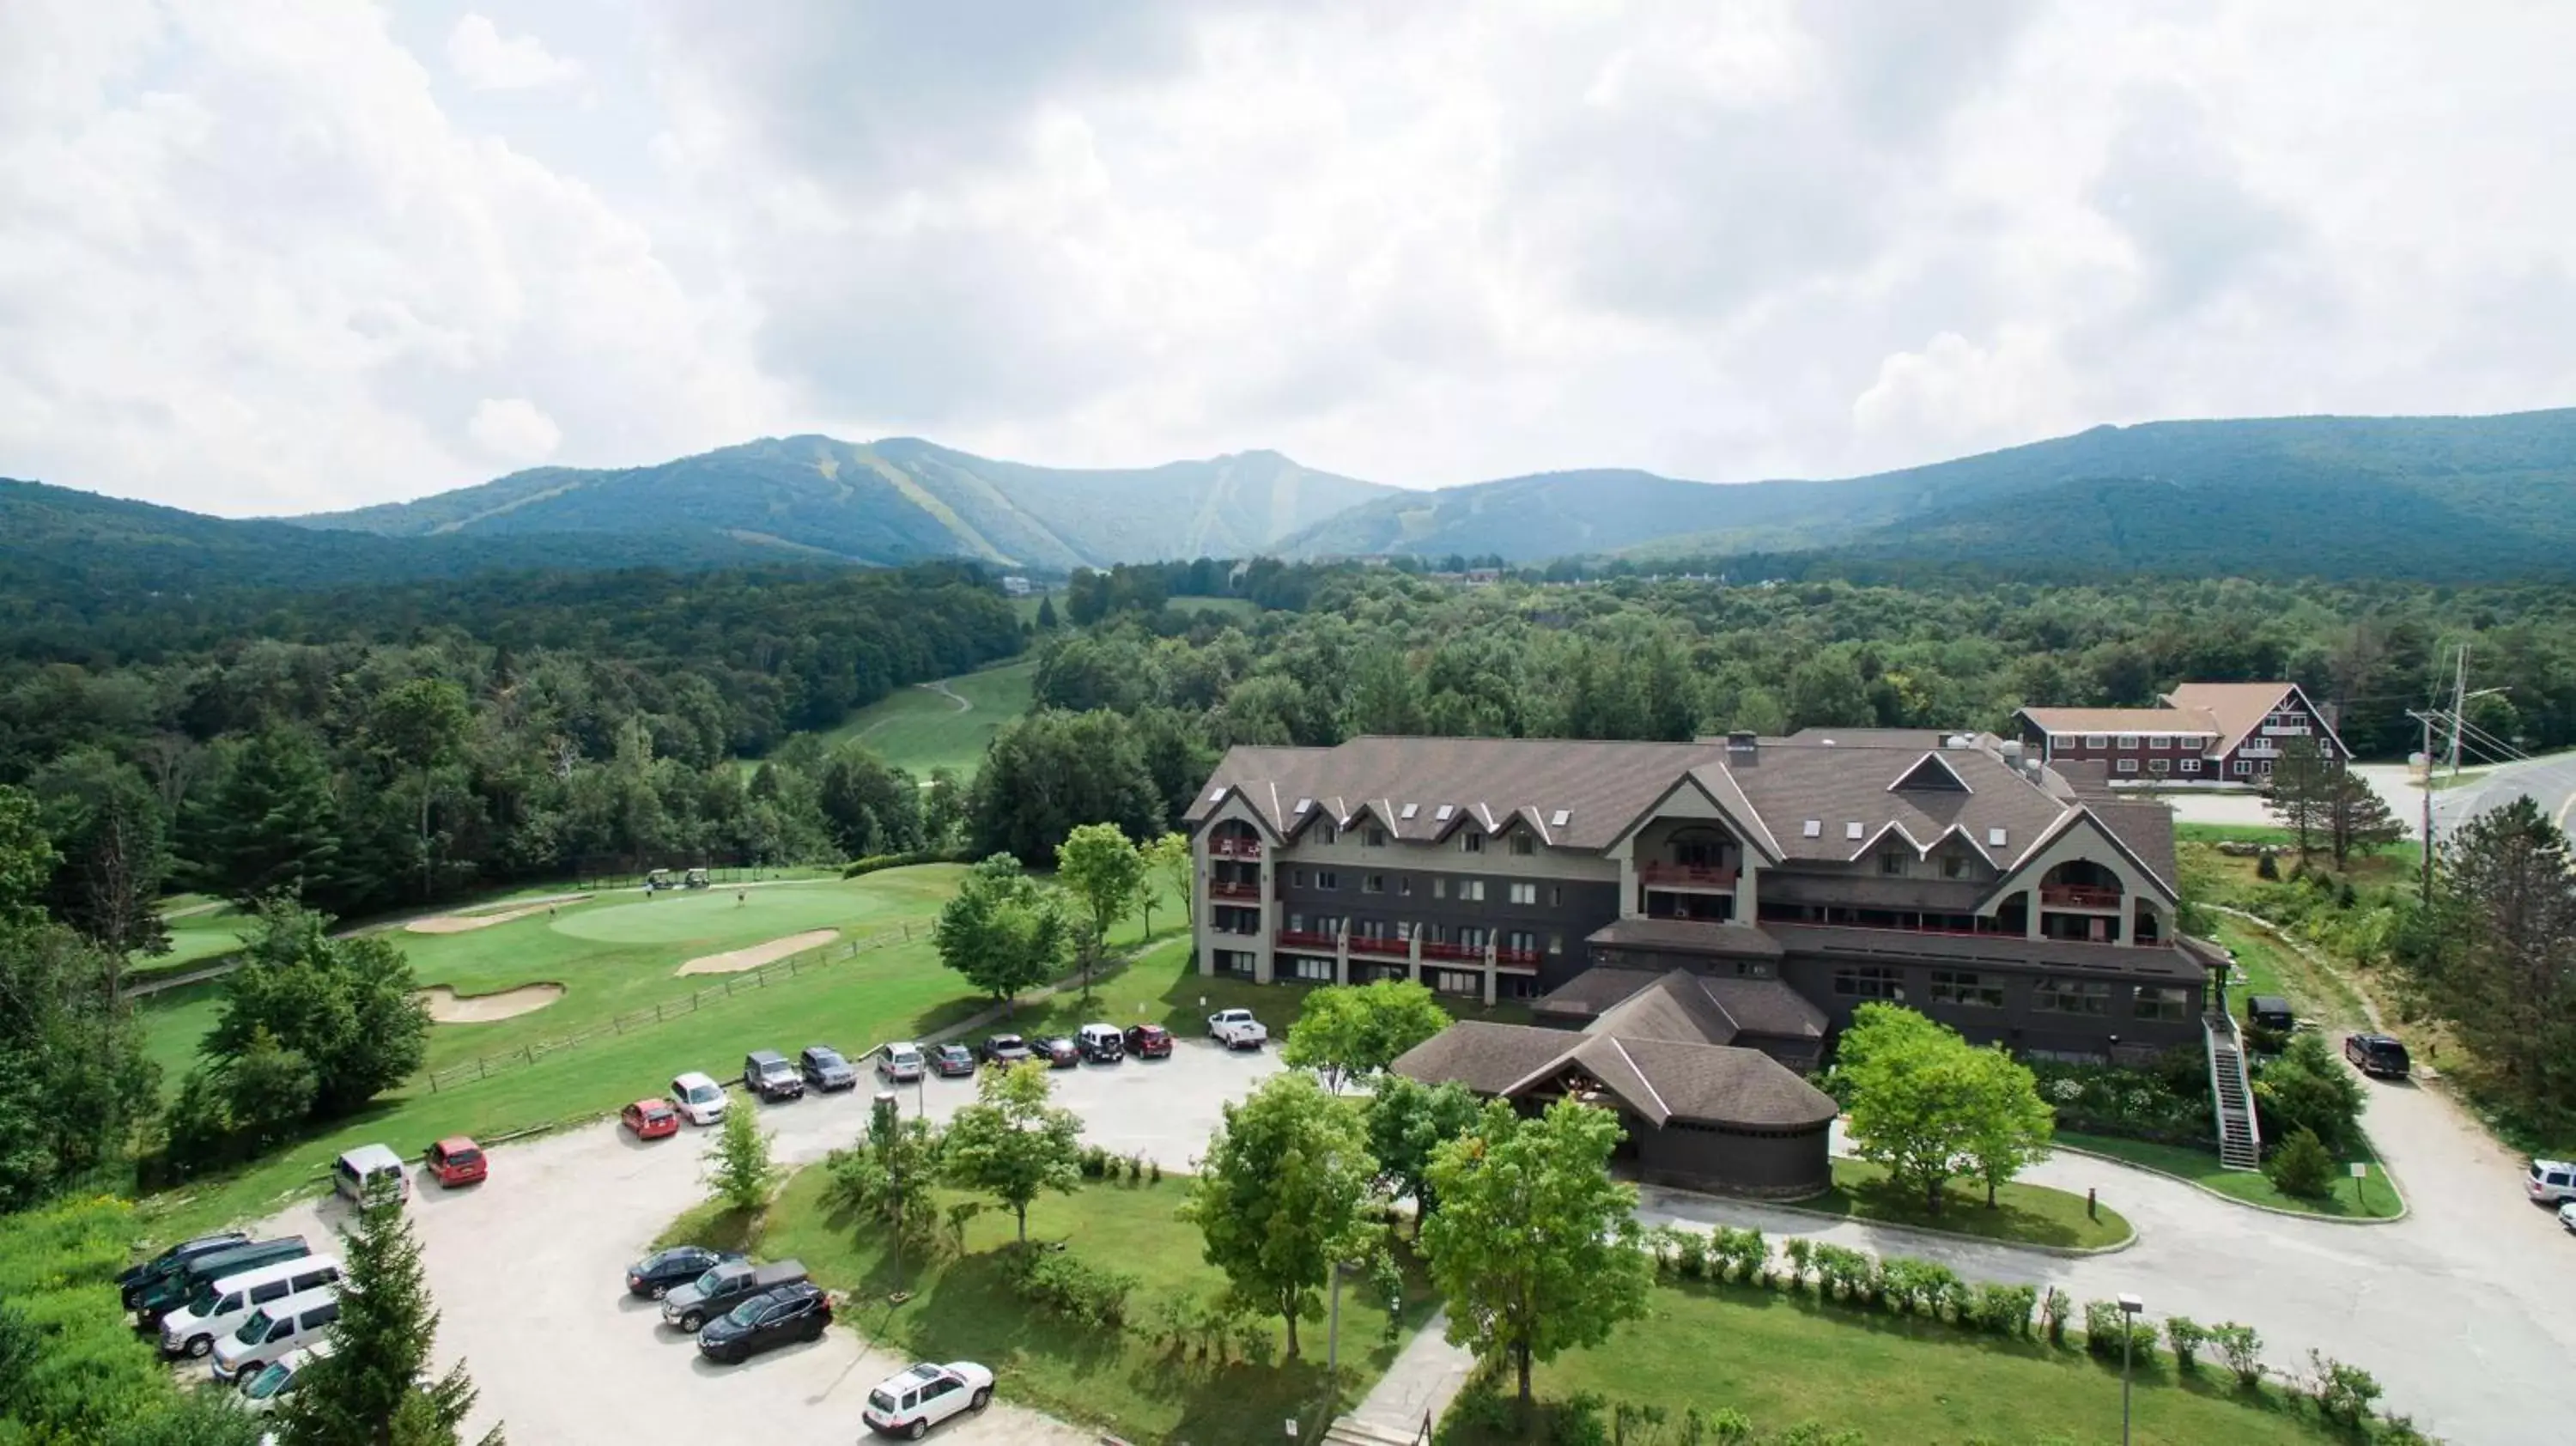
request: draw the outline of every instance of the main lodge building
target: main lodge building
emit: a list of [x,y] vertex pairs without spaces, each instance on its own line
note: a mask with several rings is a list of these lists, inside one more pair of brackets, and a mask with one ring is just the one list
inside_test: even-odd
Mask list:
[[1619,1109],[1633,1169],[1648,1180],[1787,1196],[1824,1189],[1833,1102],[1804,1081],[1861,1002],[1896,1001],[1985,1041],[2044,1058],[2135,1061],[2204,1039],[2203,998],[2223,954],[2177,935],[2172,816],[2162,804],[2118,799],[2100,762],[2048,763],[2019,741],[1908,730],[1810,730],[1782,739],[1741,734],[1689,743],[1366,737],[1329,748],[1238,747],[1227,753],[1187,814],[1201,890],[1193,903],[1199,969],[1263,982],[1413,979],[1454,997],[1527,1001],[1536,1025],[1461,1022],[1396,1063],[1399,1070],[1533,1106],[1569,1093]]

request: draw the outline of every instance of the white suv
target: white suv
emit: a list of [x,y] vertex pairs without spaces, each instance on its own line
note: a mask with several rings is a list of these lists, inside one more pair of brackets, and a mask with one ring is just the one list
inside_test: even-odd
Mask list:
[[909,1042],[896,1042],[885,1045],[880,1052],[876,1067],[880,1079],[889,1082],[913,1082],[922,1079],[926,1066],[926,1059],[919,1045]]
[[879,1384],[870,1394],[862,1417],[866,1425],[880,1434],[918,1440],[934,1425],[960,1413],[981,1412],[990,1402],[994,1378],[990,1370],[973,1362],[953,1362],[945,1365],[918,1363]]
[[2526,1187],[2529,1198],[2536,1203],[2554,1205],[2576,1199],[2576,1164],[2558,1160],[2534,1159],[2531,1163]]
[[727,1111],[727,1099],[722,1087],[705,1073],[692,1071],[677,1076],[670,1082],[669,1095],[679,1112],[693,1123],[701,1126],[722,1123]]

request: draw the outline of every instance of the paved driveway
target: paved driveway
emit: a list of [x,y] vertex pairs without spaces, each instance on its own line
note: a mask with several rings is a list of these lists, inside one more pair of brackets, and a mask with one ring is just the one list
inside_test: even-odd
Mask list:
[[1641,1215],[1648,1220],[1758,1226],[1773,1235],[1808,1235],[1879,1252],[1935,1259],[1973,1279],[2060,1286],[2080,1303],[2134,1291],[2153,1315],[2247,1323],[2262,1332],[2273,1365],[2299,1368],[2312,1347],[2372,1371],[2388,1390],[2386,1403],[2457,1446],[2561,1440],[2540,1404],[2562,1399],[2576,1355],[2576,1242],[2521,1194],[2522,1164],[2473,1130],[2445,1096],[2408,1085],[2370,1082],[2369,1129],[2409,1196],[2414,1213],[2395,1224],[2345,1225],[2271,1215],[2215,1199],[2191,1187],[2111,1162],[2061,1153],[2024,1178],[2079,1193],[2091,1186],[2137,1226],[2139,1243],[2118,1254],[2072,1259],[1885,1230],[1675,1192],[1648,1190]]
[[[412,1210],[441,1317],[441,1358],[465,1357],[482,1395],[466,1439],[501,1421],[514,1441],[564,1446],[857,1440],[866,1392],[908,1361],[868,1348],[847,1328],[728,1368],[703,1364],[690,1338],[660,1325],[656,1306],[624,1295],[622,1270],[670,1220],[705,1197],[699,1158],[716,1132],[693,1129],[672,1140],[638,1144],[606,1123],[493,1152],[493,1180],[462,1192],[416,1191]],[[1171,1059],[1055,1073],[1058,1102],[1084,1116],[1089,1140],[1122,1153],[1139,1150],[1171,1169],[1201,1153],[1225,1103],[1277,1069],[1275,1054],[1229,1055],[1202,1043],[1186,1040]],[[854,1092],[758,1108],[783,1160],[802,1163],[855,1140],[864,1127],[873,1080]],[[1006,1376],[991,1410],[933,1433],[935,1442],[1086,1446],[1098,1437],[1012,1405]],[[347,1220],[335,1201],[301,1206],[262,1228],[312,1233]],[[931,1080],[917,1094],[935,1119],[974,1097],[971,1080]],[[900,1091],[908,1112],[917,1092]]]

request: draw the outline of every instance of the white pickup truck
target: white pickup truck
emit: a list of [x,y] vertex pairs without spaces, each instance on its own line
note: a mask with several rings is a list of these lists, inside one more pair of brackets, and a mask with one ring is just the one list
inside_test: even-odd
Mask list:
[[1231,1051],[1247,1048],[1258,1051],[1267,1040],[1267,1030],[1248,1009],[1233,1008],[1220,1011],[1208,1017],[1209,1034]]

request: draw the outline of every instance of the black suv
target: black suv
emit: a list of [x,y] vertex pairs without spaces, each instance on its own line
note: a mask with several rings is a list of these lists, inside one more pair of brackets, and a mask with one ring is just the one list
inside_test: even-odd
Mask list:
[[730,1363],[793,1341],[812,1341],[820,1338],[833,1320],[832,1306],[825,1292],[808,1281],[784,1286],[744,1300],[725,1315],[708,1322],[698,1336],[699,1351],[710,1360]]
[[2368,1075],[2391,1078],[2405,1078],[2410,1074],[2411,1060],[2401,1041],[2387,1035],[2363,1033],[2346,1036],[2343,1053],[2351,1063]]
[[250,1243],[250,1238],[245,1232],[234,1230],[196,1238],[171,1247],[152,1259],[129,1268],[117,1277],[123,1308],[133,1310],[153,1287],[174,1276],[197,1258]]
[[855,1088],[859,1080],[855,1070],[839,1052],[827,1046],[808,1046],[801,1052],[799,1066],[803,1079],[814,1088],[826,1092]]
[[746,1088],[766,1101],[801,1098],[805,1089],[805,1080],[784,1056],[774,1051],[755,1051],[746,1056],[743,1078]]

